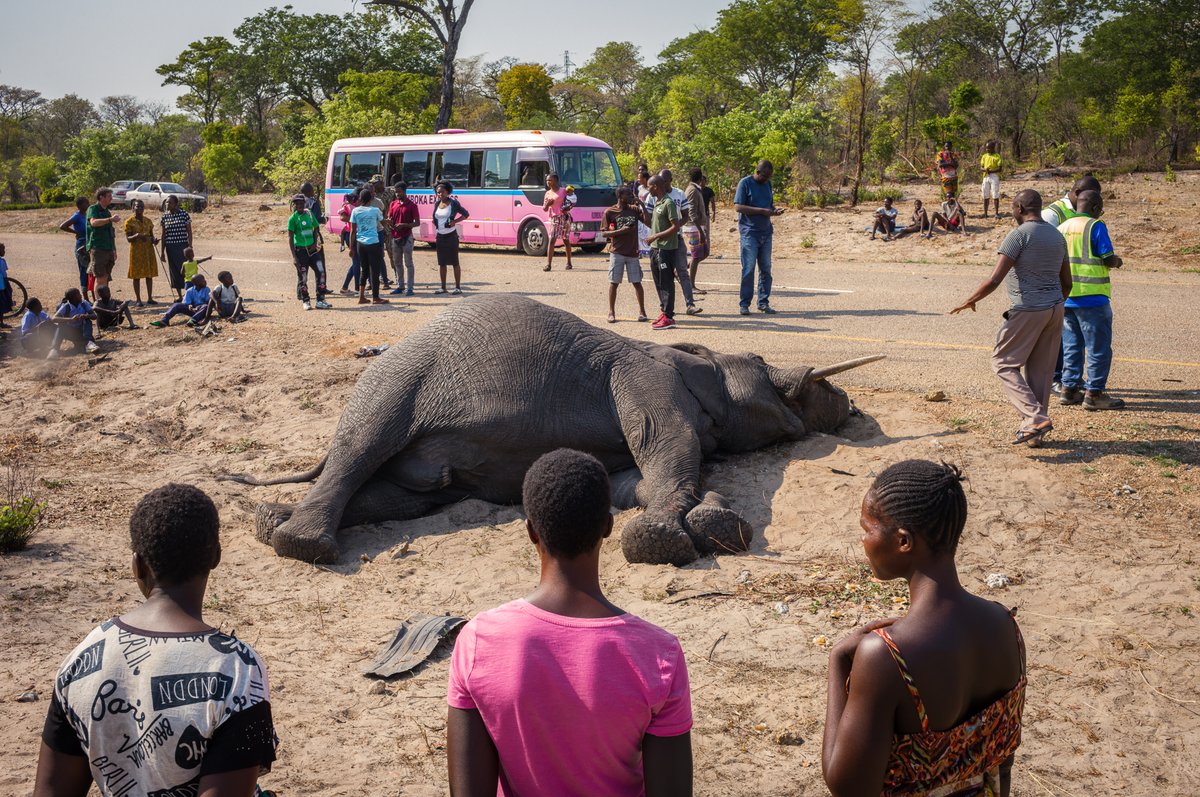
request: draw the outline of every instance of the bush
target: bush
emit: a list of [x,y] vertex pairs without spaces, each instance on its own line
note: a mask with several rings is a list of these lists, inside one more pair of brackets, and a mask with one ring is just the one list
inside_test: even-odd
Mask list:
[[899,188],[885,188],[877,190],[873,190],[860,188],[859,193],[859,202],[868,202],[881,201],[886,198],[890,198],[895,202],[900,202],[903,198],[903,190]]
[[0,204],[0,212],[7,211],[16,211],[42,209],[51,209],[67,207],[75,205],[73,201],[52,201],[54,202],[34,203],[14,203]]
[[0,555],[24,549],[35,534],[42,520],[46,504],[38,501],[35,495],[35,474],[22,458],[16,457],[5,463],[5,473],[0,475]]

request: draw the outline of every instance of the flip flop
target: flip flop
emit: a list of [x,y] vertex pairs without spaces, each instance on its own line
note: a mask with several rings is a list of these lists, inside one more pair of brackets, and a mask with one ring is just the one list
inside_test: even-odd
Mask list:
[[609,315],[606,322],[611,324],[616,323],[617,320],[615,316],[613,316]]
[[1020,430],[1012,442],[1013,445],[1017,445],[1042,438],[1048,433],[1053,430],[1053,426],[1050,422],[1044,425],[1027,430]]

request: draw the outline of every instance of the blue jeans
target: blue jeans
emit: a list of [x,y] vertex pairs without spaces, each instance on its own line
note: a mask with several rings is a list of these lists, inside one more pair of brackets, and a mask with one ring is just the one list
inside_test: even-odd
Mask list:
[[772,233],[760,234],[743,232],[741,236],[740,251],[742,270],[740,293],[740,307],[749,308],[754,292],[754,277],[756,261],[758,268],[758,289],[757,303],[760,308],[768,304],[772,285],[771,265]]
[[[1066,307],[1064,316],[1062,346],[1063,358],[1062,381],[1064,388],[1078,388],[1082,386],[1091,391],[1105,390],[1112,360],[1112,312],[1111,303],[1099,306],[1080,308]],[[1086,354],[1087,378],[1083,379]]]
[[74,251],[79,275],[81,291],[86,297],[87,289],[88,268],[90,264],[90,256],[86,247],[77,241],[77,247]]

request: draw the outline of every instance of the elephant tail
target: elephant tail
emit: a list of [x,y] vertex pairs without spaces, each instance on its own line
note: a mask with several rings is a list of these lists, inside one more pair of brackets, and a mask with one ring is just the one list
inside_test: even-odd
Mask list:
[[223,474],[216,477],[218,481],[232,481],[252,486],[266,486],[282,484],[310,482],[315,480],[322,472],[326,464],[327,456],[321,459],[312,469],[301,473],[268,479],[262,479],[246,474]]

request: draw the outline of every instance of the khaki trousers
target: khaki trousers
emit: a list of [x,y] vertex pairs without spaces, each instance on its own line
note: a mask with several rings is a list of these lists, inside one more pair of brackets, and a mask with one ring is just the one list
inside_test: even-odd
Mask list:
[[1005,319],[1000,328],[992,355],[992,364],[1007,397],[1022,417],[1021,429],[1026,430],[1049,421],[1048,403],[1062,335],[1064,305],[1060,303],[1053,307],[1041,310],[1011,310],[1005,313]]

